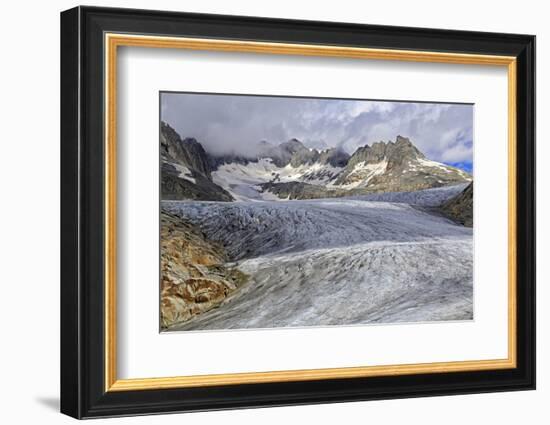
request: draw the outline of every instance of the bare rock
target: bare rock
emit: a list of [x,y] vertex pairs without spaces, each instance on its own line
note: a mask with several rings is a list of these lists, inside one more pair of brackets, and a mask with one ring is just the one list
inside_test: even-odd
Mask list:
[[460,193],[443,204],[441,208],[444,214],[459,223],[467,227],[473,227],[473,181]]
[[180,218],[162,211],[161,221],[161,328],[166,329],[176,324],[181,324],[195,317],[220,305],[228,296],[234,292],[247,280],[247,276],[236,268],[226,266],[227,256],[223,247],[219,244],[209,241],[199,229]]

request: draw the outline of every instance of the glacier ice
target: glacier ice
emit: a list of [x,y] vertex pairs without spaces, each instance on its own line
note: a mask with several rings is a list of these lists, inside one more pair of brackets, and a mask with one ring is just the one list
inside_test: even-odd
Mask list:
[[291,201],[233,202],[162,201],[161,208],[197,225],[209,239],[222,243],[234,264],[251,277],[248,282],[219,307],[171,330],[235,329],[298,326],[316,326],[473,319],[473,230],[459,225],[425,208],[439,204],[463,189],[463,184],[444,188],[346,198]]

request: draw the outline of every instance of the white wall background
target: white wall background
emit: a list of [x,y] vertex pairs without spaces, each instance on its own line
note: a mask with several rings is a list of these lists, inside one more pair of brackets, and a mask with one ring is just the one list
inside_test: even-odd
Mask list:
[[[70,1],[56,0],[48,2],[10,2],[3,5],[0,21],[1,40],[0,93],[1,104],[0,175],[2,204],[0,210],[0,324],[1,328],[0,373],[0,421],[7,424],[28,423],[69,423],[71,419],[58,414],[59,347],[59,12],[78,4]],[[545,118],[550,114],[548,101],[550,66],[550,32],[543,2],[525,0],[521,2],[464,0],[460,2],[422,1],[361,2],[350,0],[331,2],[284,0],[270,1],[224,0],[150,1],[140,0],[98,1],[96,5],[294,18],[487,31],[529,33],[537,35],[538,113],[538,218],[550,216],[550,198],[547,186],[550,182],[550,168],[545,166],[544,158],[550,157],[550,126]],[[320,423],[348,422],[353,423],[467,424],[471,422],[509,424],[524,422],[533,424],[548,423],[550,416],[547,406],[550,395],[550,313],[549,266],[550,248],[544,240],[550,236],[550,221],[541,219],[538,224],[538,389],[534,392],[507,393],[248,410],[116,419],[109,423],[170,423],[215,424],[297,423],[301,421]]]

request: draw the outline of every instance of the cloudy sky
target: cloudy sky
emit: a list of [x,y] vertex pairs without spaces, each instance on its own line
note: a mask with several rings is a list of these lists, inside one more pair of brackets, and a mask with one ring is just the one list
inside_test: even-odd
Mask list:
[[307,146],[320,149],[339,146],[351,154],[360,146],[380,141],[394,141],[397,135],[408,137],[430,159],[471,170],[473,149],[473,105],[327,99],[174,93],[161,93],[161,119],[171,125],[183,137],[195,137],[208,151],[218,153],[244,153],[258,141],[265,140],[273,144],[278,144],[295,137]]

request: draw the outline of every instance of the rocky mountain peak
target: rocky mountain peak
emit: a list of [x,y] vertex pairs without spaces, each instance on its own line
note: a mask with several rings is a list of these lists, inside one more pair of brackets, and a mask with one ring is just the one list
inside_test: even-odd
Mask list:
[[207,153],[199,142],[194,138],[186,138],[182,140],[178,133],[167,123],[161,121],[161,131],[160,135],[161,151],[161,155],[163,159],[169,162],[175,162],[184,165],[201,173],[206,177],[210,178],[211,169]]
[[358,148],[351,157],[348,164],[351,166],[361,163],[369,164],[378,163],[384,160],[388,161],[388,163],[402,163],[404,159],[424,158],[424,156],[414,145],[408,138],[398,135],[395,142],[389,141],[387,142],[381,141],[373,143],[372,146],[366,145]]
[[401,136],[402,135],[397,135],[395,144],[400,145],[413,145],[409,138]]
[[301,150],[307,150],[307,149],[303,143],[298,140],[299,139],[293,138],[285,142],[281,143],[279,146],[282,150],[291,153],[291,154]]
[[187,163],[190,168],[195,170],[201,173],[206,177],[210,178],[212,169],[210,165],[209,157],[201,144],[194,138],[186,138],[180,143],[183,148],[184,156],[184,163]]
[[348,166],[355,166],[356,164],[363,163],[368,164],[377,163],[384,160],[386,158],[387,150],[387,145],[383,142],[376,142],[372,146],[366,145],[358,148],[349,159]]
[[179,199],[183,198],[205,200],[233,201],[230,194],[212,182],[212,174],[213,169],[209,155],[195,138],[186,138],[182,140],[179,134],[167,123],[161,121],[160,134],[162,169],[161,176],[162,182],[161,186],[163,199]]
[[274,148],[268,152],[273,161],[277,166],[284,167],[290,163],[294,168],[304,164],[310,164],[315,162],[320,154],[317,151],[308,149],[302,142],[295,138],[293,138],[285,142],[281,143],[276,149]]
[[330,148],[323,151],[319,154],[318,162],[322,164],[329,164],[334,167],[345,167],[349,161],[350,155],[339,148]]
[[424,154],[419,150],[416,147],[407,137],[397,136],[395,144],[393,144],[392,148],[388,149],[387,150],[388,169],[391,169],[396,166],[404,163],[411,160],[421,159],[425,158]]
[[368,187],[374,191],[417,190],[429,187],[436,187],[461,182],[470,181],[471,177],[461,170],[441,164],[425,160],[425,156],[412,142],[409,138],[398,135],[394,142],[375,142],[372,146],[366,145],[358,148],[349,160],[347,165],[335,181],[335,185],[341,185],[351,187]]

